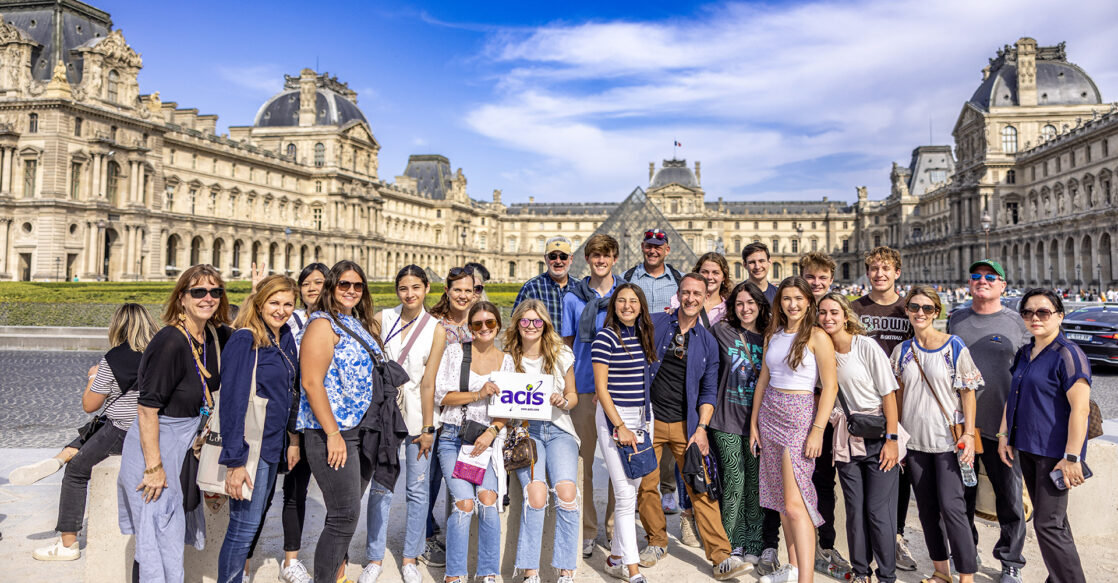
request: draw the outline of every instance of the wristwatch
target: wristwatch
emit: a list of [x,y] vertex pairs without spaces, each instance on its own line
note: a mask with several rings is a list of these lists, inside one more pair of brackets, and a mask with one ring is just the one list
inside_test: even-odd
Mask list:
[[487,430],[488,431],[492,431],[494,437],[498,436],[500,431],[495,425],[490,425]]
[[697,427],[702,429],[705,431],[706,431],[710,428],[709,427],[707,424],[703,423],[699,423],[697,426]]
[[883,436],[886,440],[897,441],[899,440],[899,435],[894,433],[887,433]]
[[1065,460],[1071,463],[1080,463],[1080,456],[1075,454],[1069,453],[1065,453],[1064,456]]
[[432,434],[436,433],[436,428],[432,425],[426,425],[421,428],[421,434]]

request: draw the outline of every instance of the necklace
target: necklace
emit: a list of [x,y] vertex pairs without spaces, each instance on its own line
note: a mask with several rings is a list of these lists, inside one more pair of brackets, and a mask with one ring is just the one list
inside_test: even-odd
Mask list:
[[297,369],[295,365],[279,344],[276,337],[270,333],[269,338],[272,344],[277,350],[285,361],[285,368],[290,367],[288,370],[290,375],[292,388],[291,389],[292,396],[297,396],[298,392],[296,383],[297,379]]

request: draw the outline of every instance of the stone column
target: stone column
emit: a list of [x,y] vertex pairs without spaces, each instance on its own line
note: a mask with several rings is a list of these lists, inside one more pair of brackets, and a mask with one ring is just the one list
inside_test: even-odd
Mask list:
[[129,161],[128,192],[123,202],[127,204],[135,202],[137,198],[136,194],[137,186],[137,162],[133,161]]
[[121,274],[130,273],[134,268],[135,237],[137,232],[137,227],[125,227],[125,238],[123,247],[124,261],[124,267]]
[[0,192],[10,193],[10,188],[7,179],[10,162],[9,149],[3,147],[0,151]]
[[93,273],[96,254],[96,245],[95,234],[96,224],[90,221],[87,225],[85,252],[85,270],[86,274]]
[[0,220],[0,273],[7,272],[9,247],[8,246],[8,240],[12,219]]
[[96,200],[101,196],[100,181],[100,171],[102,156],[101,154],[94,153],[91,158],[90,167],[90,177],[91,187],[90,200]]

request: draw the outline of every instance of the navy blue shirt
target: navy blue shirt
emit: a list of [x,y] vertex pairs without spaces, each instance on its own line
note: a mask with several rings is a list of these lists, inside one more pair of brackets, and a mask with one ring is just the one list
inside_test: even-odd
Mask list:
[[[1066,451],[1071,406],[1066,394],[1079,379],[1085,379],[1090,385],[1091,373],[1089,360],[1078,346],[1060,334],[1031,361],[1029,356],[1035,345],[1035,339],[1018,351],[1012,366],[1012,382],[1006,404],[1006,419],[1010,445],[1022,451],[1051,458],[1062,458]],[[1085,439],[1079,455],[1084,456],[1087,448]]]
[[[720,360],[718,344],[713,335],[704,327],[697,323],[688,330],[687,353],[684,390],[687,434],[689,437],[697,429],[699,418],[698,408],[704,404],[716,405],[718,390],[718,376]],[[658,360],[651,365],[651,376],[655,376],[663,359],[673,342],[672,335],[678,322],[678,310],[668,313],[652,313],[651,317],[654,328],[654,337]]]
[[[281,329],[279,345],[287,357],[286,359],[272,343],[260,348],[256,373],[256,391],[258,396],[267,399],[266,416],[260,455],[261,459],[269,463],[278,463],[283,457],[286,433],[294,409],[298,372],[298,353],[295,340],[288,326],[284,325]],[[220,428],[223,440],[219,462],[228,467],[244,466],[248,456],[248,445],[244,438],[244,424],[251,387],[254,362],[256,357],[251,330],[241,329],[233,333],[222,352],[222,389],[220,393]]]

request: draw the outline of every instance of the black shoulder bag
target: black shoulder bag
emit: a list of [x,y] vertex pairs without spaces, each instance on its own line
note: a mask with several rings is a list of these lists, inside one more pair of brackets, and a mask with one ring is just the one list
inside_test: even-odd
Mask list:
[[[466,418],[466,414],[468,405],[462,405],[463,421],[459,433],[459,438],[462,443],[474,443],[484,432],[488,430],[489,426]],[[459,343],[462,349],[462,359],[460,371],[459,392],[470,392],[469,387],[469,378],[472,359],[472,342]]]
[[844,396],[841,387],[837,396],[846,418],[847,429],[850,435],[866,439],[883,439],[886,433],[886,418],[882,415],[878,415],[862,413],[852,414]]

